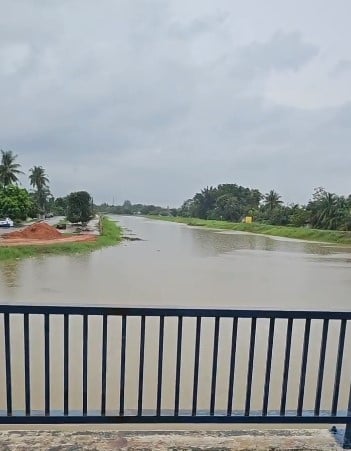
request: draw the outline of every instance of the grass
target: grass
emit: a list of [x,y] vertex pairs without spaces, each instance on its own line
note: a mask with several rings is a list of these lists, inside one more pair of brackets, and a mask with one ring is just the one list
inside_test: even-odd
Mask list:
[[311,229],[299,227],[276,226],[257,223],[248,224],[242,223],[234,223],[226,221],[212,220],[206,220],[195,218],[169,217],[149,215],[149,219],[155,219],[173,222],[177,222],[186,224],[190,226],[200,226],[208,228],[228,230],[247,232],[273,236],[275,236],[312,241],[351,245],[351,232],[327,230]]
[[13,260],[34,257],[40,255],[68,255],[85,253],[100,249],[104,247],[116,245],[122,240],[122,228],[114,222],[105,217],[101,217],[101,232],[96,241],[89,242],[65,243],[58,243],[45,245],[11,246],[0,246],[0,261]]

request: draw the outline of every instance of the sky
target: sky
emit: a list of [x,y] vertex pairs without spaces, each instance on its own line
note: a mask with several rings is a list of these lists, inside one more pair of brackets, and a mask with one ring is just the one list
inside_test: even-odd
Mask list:
[[[235,183],[258,189],[264,193],[272,189],[279,192],[285,202],[307,203],[315,187],[322,186],[329,191],[341,194],[351,194],[351,0],[98,0],[1,0],[0,29],[0,149],[15,151],[25,173],[34,165],[43,165],[49,177],[52,192],[56,197],[78,190],[88,190],[97,202],[121,203],[125,200],[169,206],[178,206],[204,187],[224,183]],[[20,180],[24,186],[28,186],[27,175]]]

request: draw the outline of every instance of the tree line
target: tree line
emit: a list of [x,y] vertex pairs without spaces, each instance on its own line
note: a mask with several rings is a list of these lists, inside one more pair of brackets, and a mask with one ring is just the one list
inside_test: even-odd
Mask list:
[[40,218],[45,217],[48,213],[55,215],[66,216],[70,222],[87,222],[93,215],[93,201],[89,193],[82,191],[70,193],[68,196],[55,198],[50,191],[49,180],[45,170],[42,166],[33,166],[29,171],[29,182],[32,189],[29,191],[19,185],[19,176],[24,174],[19,163],[17,161],[18,156],[10,150],[5,151],[1,149],[0,176],[0,217],[9,217],[16,221],[22,221],[28,218]]
[[340,230],[351,231],[351,195],[341,196],[331,193],[320,187],[315,189],[311,199],[306,205],[293,204],[284,204],[280,195],[274,189],[264,195],[258,189],[252,189],[234,184],[222,184],[215,187],[207,187],[203,189],[192,198],[184,202],[177,214],[183,217],[194,217],[203,219],[222,220],[237,222],[241,221],[247,216],[252,216],[254,221],[272,225],[301,227],[306,226],[319,229]]
[[97,207],[99,211],[112,214],[178,216],[183,217],[240,222],[244,220],[245,216],[251,216],[254,221],[265,224],[283,226],[308,227],[320,229],[351,231],[351,195],[341,196],[331,193],[320,187],[315,189],[311,199],[306,205],[300,205],[296,203],[284,204],[280,195],[274,189],[263,195],[258,189],[253,189],[234,184],[221,184],[216,187],[207,187],[195,194],[193,198],[186,200],[180,208],[166,208],[154,205],[132,204],[128,199],[121,205],[116,206],[105,203]]
[[171,209],[158,206],[150,204],[151,205],[145,205],[140,203],[132,204],[129,200],[125,200],[122,205],[109,205],[107,202],[97,206],[98,211],[102,213],[110,214],[133,215],[160,215],[167,216],[171,214],[176,215],[178,209]]

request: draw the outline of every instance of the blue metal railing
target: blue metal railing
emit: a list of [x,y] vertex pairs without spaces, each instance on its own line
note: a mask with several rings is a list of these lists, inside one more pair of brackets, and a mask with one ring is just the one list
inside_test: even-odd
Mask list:
[[[307,423],[346,423],[345,447],[351,443],[351,389],[346,409],[338,410],[343,363],[350,362],[350,350],[345,344],[351,320],[351,312],[206,309],[164,308],[123,308],[105,307],[0,305],[0,314],[3,318],[3,336],[5,376],[6,408],[4,414],[0,415],[0,424],[89,423]],[[39,315],[44,319],[43,324],[44,349],[42,360],[44,371],[44,405],[42,411],[32,410],[31,391],[30,318]],[[88,320],[93,316],[102,317],[101,354],[101,391],[99,411],[88,411],[88,342],[92,338]],[[82,386],[82,410],[77,412],[70,409],[69,401],[70,387],[69,367],[70,363],[70,319],[77,316],[82,317]],[[52,409],[50,395],[52,390],[50,370],[51,354],[50,350],[52,317],[63,317],[63,412]],[[108,321],[109,317],[121,317],[119,376],[119,406],[114,415],[107,411],[107,375],[109,370],[108,347]],[[157,370],[155,410],[143,409],[144,391],[147,387],[144,379],[145,347],[148,339],[146,325],[150,317],[158,317],[156,358],[154,363]],[[13,409],[13,394],[17,389],[12,376],[12,357],[18,350],[11,341],[11,320],[13,316],[23,316],[24,400],[23,413]],[[138,342],[138,360],[134,362],[137,369],[137,401],[134,409],[125,409],[126,389],[127,325],[131,317],[137,317],[141,321],[137,336]],[[172,409],[162,409],[162,402],[164,379],[164,358],[168,350],[164,340],[167,318],[175,318],[177,323],[176,329],[175,360],[174,405]],[[192,395],[189,410],[180,409],[181,373],[184,352],[183,323],[186,318],[194,318],[194,351],[191,371],[192,379]],[[202,324],[205,318],[212,318],[213,324],[210,359],[211,363],[209,386],[210,395],[208,413],[198,408],[200,365],[200,348],[203,338]],[[234,392],[237,382],[238,326],[243,319],[250,320],[245,386],[240,387],[244,394],[244,407],[242,411],[233,408]],[[271,381],[273,348],[277,340],[276,325],[278,320],[286,320],[279,408],[274,411],[268,409],[272,387]],[[221,326],[224,319],[231,321],[230,342],[228,356],[228,390],[226,394],[226,410],[216,410],[216,398],[220,389],[217,382],[218,376]],[[304,324],[301,358],[299,370],[296,410],[287,410],[287,399],[288,383],[291,377],[292,338],[294,325],[298,319]],[[253,379],[255,375],[255,360],[258,340],[263,341],[257,324],[262,320],[268,320],[263,389],[261,410],[252,412]],[[322,326],[320,341],[318,345],[318,364],[313,409],[305,410],[304,405],[309,358],[311,351],[311,327],[318,320]],[[330,340],[330,321],[338,323],[337,346],[333,382],[329,388],[332,393],[330,410],[321,409],[322,394],[326,387],[327,346]]]

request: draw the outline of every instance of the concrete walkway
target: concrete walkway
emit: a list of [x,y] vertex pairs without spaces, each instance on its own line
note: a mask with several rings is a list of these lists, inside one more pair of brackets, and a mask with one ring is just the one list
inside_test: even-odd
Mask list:
[[136,431],[81,431],[61,431],[57,430],[35,431],[21,431],[17,430],[0,431],[0,451],[14,451],[43,450],[57,451],[62,450],[76,451],[81,450],[131,450],[135,451],[162,450],[182,451],[189,450],[211,450],[215,451],[244,450],[276,451],[281,450],[316,450],[320,451],[327,450],[341,450],[340,440],[342,439],[342,432],[333,435],[327,429],[285,430],[276,429],[261,431],[255,430],[235,431]]

